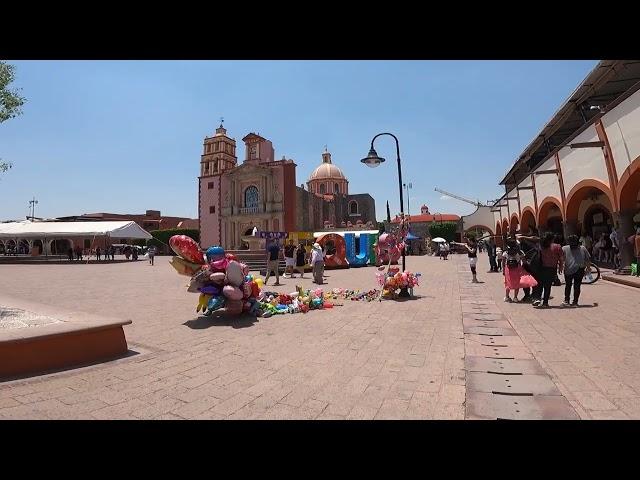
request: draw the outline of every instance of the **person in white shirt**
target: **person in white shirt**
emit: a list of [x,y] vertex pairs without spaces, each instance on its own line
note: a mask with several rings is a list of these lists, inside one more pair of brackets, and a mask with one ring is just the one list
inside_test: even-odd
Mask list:
[[311,253],[311,260],[310,262],[312,266],[313,278],[314,278],[313,283],[319,284],[323,284],[324,262],[324,253],[321,247],[318,243],[314,243]]

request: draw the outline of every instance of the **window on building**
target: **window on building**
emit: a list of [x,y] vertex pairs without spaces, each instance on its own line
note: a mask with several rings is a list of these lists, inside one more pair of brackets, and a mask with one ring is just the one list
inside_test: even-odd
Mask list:
[[334,193],[339,193],[339,185],[340,184],[336,183],[334,185]]
[[208,189],[213,189],[214,187],[214,182],[208,182]]
[[207,162],[204,166],[204,174],[208,174],[209,172],[209,165]]
[[215,206],[210,206],[209,211],[210,214],[215,214]]
[[358,214],[358,205],[356,201],[351,201],[349,204],[349,213],[352,214]]
[[326,188],[325,184],[321,184],[319,190],[320,194],[325,194],[326,192]]
[[256,186],[250,186],[245,190],[244,197],[245,208],[250,208],[257,207],[259,203],[259,192]]
[[89,239],[84,239],[84,249],[89,249],[91,246],[91,240]]

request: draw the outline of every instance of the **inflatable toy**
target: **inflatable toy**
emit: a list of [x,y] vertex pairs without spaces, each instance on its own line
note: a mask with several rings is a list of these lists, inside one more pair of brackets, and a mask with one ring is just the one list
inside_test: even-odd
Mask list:
[[226,271],[226,283],[234,286],[239,287],[243,283],[245,276],[242,264],[235,261],[230,261],[227,266]]
[[171,266],[181,275],[190,276],[196,275],[195,274],[202,269],[202,265],[189,262],[178,256],[174,256],[170,261]]
[[174,235],[169,240],[169,245],[176,254],[189,262],[197,264],[204,264],[205,260],[204,256],[197,243],[191,238],[185,235]]
[[242,300],[243,296],[243,291],[239,288],[235,286],[231,285],[225,285],[223,288],[222,292],[224,296],[231,300]]
[[211,246],[213,247],[209,247],[206,251],[206,258],[208,262],[216,261],[225,258],[225,254],[224,249],[220,246]]

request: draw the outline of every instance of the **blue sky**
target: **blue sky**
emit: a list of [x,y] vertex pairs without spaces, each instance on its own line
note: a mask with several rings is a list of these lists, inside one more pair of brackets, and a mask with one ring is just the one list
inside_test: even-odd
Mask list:
[[[399,210],[394,142],[387,136],[376,141],[376,150],[388,160],[378,169],[368,169],[358,161],[367,154],[372,136],[384,130],[396,134],[400,141],[404,181],[413,183],[410,200],[412,214],[425,202],[432,212],[469,214],[474,207],[456,200],[442,199],[434,187],[483,201],[499,197],[502,191],[498,183],[511,164],[597,62],[594,61],[51,61],[12,61],[17,71],[16,85],[27,99],[23,115],[0,125],[0,158],[13,163],[13,169],[0,177],[0,219],[19,219],[28,214],[28,202],[34,194],[39,202],[35,215],[50,217],[94,212],[137,213],[157,208],[167,215],[197,217],[197,178],[203,138],[213,133],[223,115],[229,135],[242,144],[241,138],[251,130],[273,141],[277,159],[284,155],[297,161],[297,184],[303,183],[320,161],[325,143],[350,181],[350,193],[370,193],[376,200],[378,219],[385,217],[385,202],[389,199],[392,215]],[[241,160],[245,149],[238,149]]]

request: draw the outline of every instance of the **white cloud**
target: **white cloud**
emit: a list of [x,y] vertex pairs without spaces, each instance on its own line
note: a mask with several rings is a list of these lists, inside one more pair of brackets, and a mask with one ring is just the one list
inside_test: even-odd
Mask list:
[[446,195],[441,195],[440,198],[440,200],[449,200],[453,198]]

